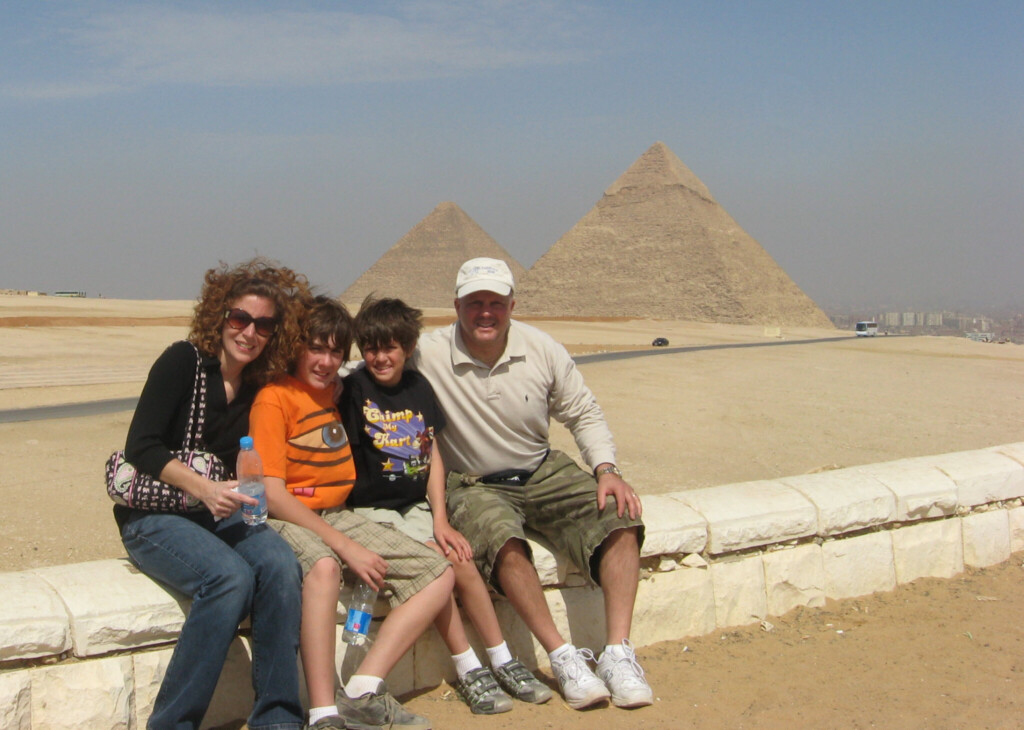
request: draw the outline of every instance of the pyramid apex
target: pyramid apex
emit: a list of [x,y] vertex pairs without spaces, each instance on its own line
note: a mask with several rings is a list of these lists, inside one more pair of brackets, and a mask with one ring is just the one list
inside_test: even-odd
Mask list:
[[613,195],[627,188],[653,188],[677,185],[683,186],[705,199],[713,201],[711,193],[699,178],[661,141],[657,141],[646,151],[605,191],[605,195]]

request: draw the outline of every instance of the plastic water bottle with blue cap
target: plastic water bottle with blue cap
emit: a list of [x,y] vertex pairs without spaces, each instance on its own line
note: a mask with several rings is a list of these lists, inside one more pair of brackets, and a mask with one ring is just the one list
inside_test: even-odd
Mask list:
[[241,508],[243,520],[247,525],[255,526],[264,524],[267,519],[268,509],[265,491],[264,478],[261,458],[254,448],[253,439],[247,435],[240,439],[240,450],[238,454],[236,473],[238,481],[238,493],[258,499],[257,505],[243,504]]

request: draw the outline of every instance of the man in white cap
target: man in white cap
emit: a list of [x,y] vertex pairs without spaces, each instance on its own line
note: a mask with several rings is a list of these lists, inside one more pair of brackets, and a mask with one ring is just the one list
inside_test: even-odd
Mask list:
[[[643,540],[642,503],[616,466],[614,443],[602,411],[565,348],[541,331],[510,318],[515,306],[513,277],[505,261],[479,257],[461,265],[454,292],[457,323],[421,336],[413,363],[430,381],[449,423],[437,441],[448,469],[447,502],[450,523],[468,539],[483,577],[505,595],[547,652],[567,703],[578,710],[609,698],[621,708],[649,705],[654,700],[629,638],[639,574],[639,548]],[[567,644],[552,619],[523,529],[537,530],[574,561],[588,579],[602,587],[606,618],[606,644],[593,671],[594,652]],[[585,471],[565,455],[549,448],[549,416],[568,426],[590,471]]]

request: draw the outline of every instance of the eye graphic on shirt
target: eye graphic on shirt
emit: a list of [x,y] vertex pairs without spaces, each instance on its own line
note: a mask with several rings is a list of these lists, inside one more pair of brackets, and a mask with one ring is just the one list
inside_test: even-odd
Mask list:
[[322,439],[324,444],[328,447],[335,449],[344,446],[347,440],[346,434],[342,426],[337,423],[331,423],[322,427]]
[[332,421],[291,438],[289,442],[293,447],[310,452],[334,452],[347,444],[347,435],[339,422]]

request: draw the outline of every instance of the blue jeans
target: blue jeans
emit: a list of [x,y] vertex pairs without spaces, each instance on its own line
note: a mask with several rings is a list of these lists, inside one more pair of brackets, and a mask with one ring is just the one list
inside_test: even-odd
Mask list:
[[276,533],[265,525],[253,528],[243,524],[240,512],[217,523],[208,512],[186,515],[133,511],[122,526],[122,540],[132,561],[147,575],[192,598],[192,605],[179,636],[147,726],[152,730],[198,728],[212,697],[230,645],[242,620],[251,614],[253,648],[252,675],[255,703],[247,723],[254,730],[291,730],[303,727],[303,713],[299,698],[297,656],[301,610],[301,571],[292,550]]

